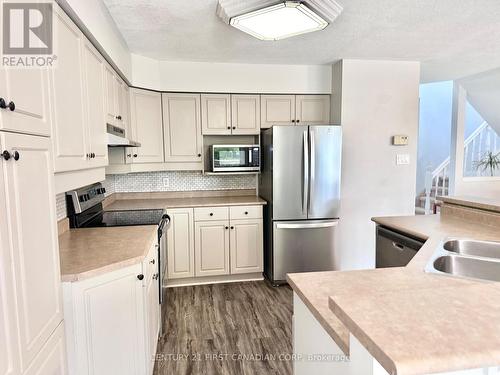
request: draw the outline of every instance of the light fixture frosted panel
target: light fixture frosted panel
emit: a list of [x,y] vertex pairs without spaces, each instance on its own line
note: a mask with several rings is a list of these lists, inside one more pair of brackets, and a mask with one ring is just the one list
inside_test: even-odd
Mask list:
[[280,4],[265,8],[235,17],[231,18],[230,23],[233,26],[253,36],[263,40],[278,40],[297,35],[324,29],[328,24],[325,20],[304,5],[296,2],[286,2]]

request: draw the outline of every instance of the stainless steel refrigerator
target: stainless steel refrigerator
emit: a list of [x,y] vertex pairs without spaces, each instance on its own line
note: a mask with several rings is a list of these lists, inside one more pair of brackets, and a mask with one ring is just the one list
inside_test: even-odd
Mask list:
[[275,285],[286,282],[286,273],[333,270],[334,257],[334,236],[339,217],[342,133],[340,126],[276,126],[262,132],[262,172],[259,179],[259,195],[269,202],[264,209],[264,241],[265,247],[264,266],[265,276]]

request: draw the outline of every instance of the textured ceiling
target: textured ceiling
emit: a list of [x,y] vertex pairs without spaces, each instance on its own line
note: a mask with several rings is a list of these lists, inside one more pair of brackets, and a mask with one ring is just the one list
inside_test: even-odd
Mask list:
[[275,42],[261,41],[241,32],[222,22],[216,15],[217,0],[103,0],[133,53],[162,60],[250,63],[308,64],[327,64],[342,58],[414,60],[422,62],[422,81],[453,79],[500,67],[500,0],[337,0],[345,8],[340,17],[323,31],[303,35]]

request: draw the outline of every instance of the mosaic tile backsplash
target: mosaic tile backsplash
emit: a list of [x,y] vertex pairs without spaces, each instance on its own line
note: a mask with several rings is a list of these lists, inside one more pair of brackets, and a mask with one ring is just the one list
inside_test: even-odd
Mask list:
[[[102,183],[106,190],[106,196],[114,193],[141,192],[185,191],[222,190],[231,190],[252,189],[256,189],[256,177],[253,175],[203,175],[198,172],[179,172],[166,171],[162,172],[135,173],[120,175],[107,175],[105,180]],[[67,209],[66,205],[65,194],[64,193],[56,195],[57,218],[59,220],[64,219],[67,215]]]
[[253,175],[235,175],[231,176],[225,175],[203,175],[198,172],[163,172],[136,173],[121,175],[108,175],[105,184],[107,190],[119,193],[132,192],[194,191],[209,190],[229,190],[252,189],[256,189],[256,177]]

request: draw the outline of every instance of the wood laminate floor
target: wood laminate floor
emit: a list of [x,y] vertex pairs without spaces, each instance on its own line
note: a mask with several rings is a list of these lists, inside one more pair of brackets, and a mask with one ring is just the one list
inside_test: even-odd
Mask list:
[[287,375],[292,374],[292,362],[290,356],[292,352],[292,292],[288,285],[276,288],[263,281],[171,288],[167,290],[167,311],[164,321],[166,331],[159,341],[154,374],[159,375],[223,374],[234,375],[242,374],[247,375]]

